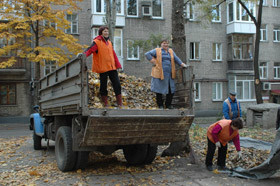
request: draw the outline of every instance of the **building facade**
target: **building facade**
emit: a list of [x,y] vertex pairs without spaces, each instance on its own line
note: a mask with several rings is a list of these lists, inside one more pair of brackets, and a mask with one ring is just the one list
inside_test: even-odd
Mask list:
[[[187,64],[194,66],[195,82],[194,81],[195,93],[195,106],[196,114],[201,115],[219,115],[222,111],[222,103],[228,96],[228,92],[233,90],[237,92],[237,98],[241,103],[244,112],[247,106],[255,103],[253,59],[255,34],[256,32],[255,25],[240,4],[235,0],[228,0],[217,7],[213,7],[212,15],[214,15],[211,21],[204,21],[200,7],[190,3],[186,4],[185,9],[185,28],[187,55]],[[134,41],[147,39],[152,35],[162,35],[163,38],[170,38],[172,29],[172,1],[168,0],[116,0],[117,9],[116,27],[113,40],[114,48],[126,74],[131,75],[149,80],[152,65],[144,58],[145,49],[133,45]],[[267,102],[275,102],[280,103],[279,97],[280,91],[280,20],[276,18],[280,16],[280,0],[264,0],[262,23],[259,61],[260,69],[260,75],[263,88],[263,99]],[[106,24],[105,18],[106,8],[105,0],[85,0],[79,3],[80,10],[70,15],[65,15],[72,25],[66,32],[74,35],[79,39],[80,43],[90,45],[94,37],[98,35],[98,28],[102,25]],[[52,63],[46,63],[45,67],[43,67],[42,76],[54,70],[57,66]],[[255,16],[259,5],[248,2],[247,6]],[[93,58],[89,57],[86,62],[90,65]],[[1,103],[0,111],[5,110],[5,106]]]

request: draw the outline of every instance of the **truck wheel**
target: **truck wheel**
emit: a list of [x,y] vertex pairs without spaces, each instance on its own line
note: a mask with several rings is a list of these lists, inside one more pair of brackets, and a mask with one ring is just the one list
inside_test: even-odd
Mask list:
[[77,152],[77,157],[76,162],[75,169],[85,169],[86,166],[88,162],[89,152],[87,151],[81,151]]
[[42,137],[35,134],[35,130],[33,133],[33,140],[34,150],[41,150],[42,148],[41,143]]
[[76,162],[76,155],[78,154],[73,151],[72,150],[72,139],[71,128],[66,126],[63,126],[59,128],[56,135],[55,144],[55,155],[58,167],[62,172],[70,171],[73,170],[74,167]]
[[125,158],[129,164],[134,165],[144,164],[147,155],[148,145],[146,144],[138,144],[136,145],[128,145],[123,148],[123,151]]
[[147,164],[151,164],[155,158],[157,153],[158,146],[156,145],[150,145],[149,143],[147,151],[147,155],[144,163]]

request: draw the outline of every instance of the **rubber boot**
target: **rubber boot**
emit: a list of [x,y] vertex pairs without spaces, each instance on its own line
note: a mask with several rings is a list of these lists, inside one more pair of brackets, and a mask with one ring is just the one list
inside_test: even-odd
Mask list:
[[122,100],[122,95],[120,94],[116,96],[117,103],[120,109],[121,108],[123,107]]
[[174,94],[171,93],[166,95],[166,100],[165,104],[166,108],[171,109],[173,109],[173,106],[171,105],[173,97]]
[[102,101],[104,105],[104,107],[108,107],[108,97],[106,96],[101,96]]
[[156,98],[157,104],[159,109],[163,109],[163,101],[162,94],[158,93],[156,93]]

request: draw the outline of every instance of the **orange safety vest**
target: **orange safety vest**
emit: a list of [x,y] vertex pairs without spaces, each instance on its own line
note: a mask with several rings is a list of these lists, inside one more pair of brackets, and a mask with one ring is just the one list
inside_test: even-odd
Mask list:
[[[152,68],[151,76],[155,78],[158,78],[162,80],[164,79],[164,77],[162,65],[162,49],[160,48],[156,48],[156,65],[153,67]],[[175,79],[176,75],[175,68],[174,56],[173,51],[174,50],[170,49],[167,51],[170,53],[171,59],[172,78],[173,79]]]
[[215,143],[214,139],[212,135],[212,131],[213,129],[216,125],[220,125],[222,128],[222,129],[218,135],[219,142],[224,146],[228,143],[228,141],[232,140],[233,138],[239,134],[238,130],[234,130],[232,134],[230,136],[230,129],[232,120],[229,120],[223,119],[209,126],[207,133],[207,136],[211,142]]
[[104,41],[97,39],[94,40],[98,48],[98,52],[96,53],[95,51],[93,54],[92,67],[92,71],[98,73],[102,73],[107,72],[112,70],[116,70],[115,60],[114,59],[113,48],[112,44],[108,39],[107,43],[108,41],[107,45]]

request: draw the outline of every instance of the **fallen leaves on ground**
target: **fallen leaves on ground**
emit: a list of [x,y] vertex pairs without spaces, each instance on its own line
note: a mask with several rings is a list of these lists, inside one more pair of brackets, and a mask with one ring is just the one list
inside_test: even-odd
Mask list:
[[[156,104],[155,95],[150,89],[150,83],[145,82],[142,78],[137,78],[134,76],[130,76],[123,73],[119,73],[119,75],[122,91],[122,96],[123,104],[124,108],[143,109],[156,109]],[[99,76],[97,73],[89,72],[89,96],[90,100],[89,103],[90,107],[97,108],[102,108],[103,106],[100,96],[99,92],[100,84]],[[116,97],[111,82],[108,77],[108,84],[107,88],[108,92],[108,96],[109,108],[112,107],[112,108],[117,107]]]
[[[228,143],[228,150],[226,162],[226,166],[230,168],[241,167],[247,169],[257,166],[264,162],[268,158],[270,151],[264,150],[260,150],[252,148],[247,148],[241,147],[242,155],[242,159],[238,160],[237,157],[237,153],[235,147],[232,143]],[[190,128],[189,134],[192,146],[195,152],[201,157],[201,162],[205,162],[207,151],[207,128],[200,127],[199,125],[195,125]],[[261,128],[243,128],[240,132],[240,137],[251,137],[251,138],[265,141],[269,142],[273,142],[275,138],[275,129],[270,129],[266,130]],[[213,163],[215,165],[217,161],[217,148],[214,156]]]

